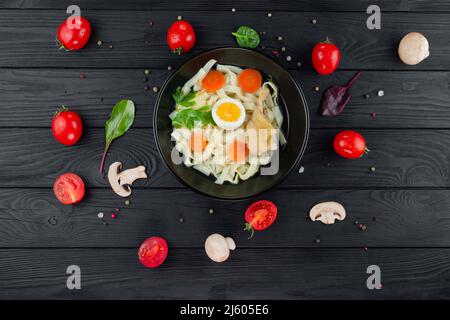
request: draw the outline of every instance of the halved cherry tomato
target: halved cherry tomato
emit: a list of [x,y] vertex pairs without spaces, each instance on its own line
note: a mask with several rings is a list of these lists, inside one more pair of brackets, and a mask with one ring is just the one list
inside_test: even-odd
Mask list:
[[333,143],[333,147],[336,153],[345,158],[352,159],[360,158],[363,154],[369,151],[366,146],[366,142],[363,136],[359,133],[355,131],[349,130],[345,130],[338,133],[335,137]]
[[322,75],[326,75],[330,74],[336,70],[339,64],[340,60],[340,52],[339,48],[335,45],[328,39],[326,41],[316,44],[312,52],[312,59],[313,65],[317,72]]
[[54,184],[53,189],[55,195],[60,202],[64,204],[74,204],[81,201],[83,199],[85,192],[85,185],[82,179],[77,175],[73,173],[66,173],[59,176],[56,180]]
[[221,72],[216,70],[212,70],[208,72],[208,74],[203,78],[202,83],[202,87],[208,92],[214,92],[224,87],[225,83],[225,75]]
[[54,116],[52,122],[52,131],[53,135],[57,141],[65,145],[74,145],[80,138],[82,134],[83,130],[83,126],[81,118],[77,113],[66,108],[62,107]]
[[168,30],[167,35],[167,40],[169,48],[175,53],[179,54],[184,53],[189,51],[193,48],[196,39],[195,32],[192,26],[189,22],[181,20],[183,21],[177,21],[172,24]]
[[190,142],[191,151],[196,152],[203,152],[206,147],[208,143],[206,139],[201,132],[195,132],[191,135]]
[[168,251],[168,247],[167,243],[164,238],[158,237],[150,237],[143,242],[140,247],[138,251],[138,256],[141,263],[145,266],[149,268],[153,268],[157,267],[163,263],[167,257]]
[[248,157],[249,153],[249,150],[247,146],[244,142],[237,140],[232,141],[228,146],[228,158],[232,161],[238,163],[244,163]]
[[82,17],[68,17],[60,26],[57,32],[57,41],[59,46],[67,50],[72,51],[80,50],[82,48],[86,45],[90,37],[91,33],[91,26],[89,22],[86,18]]
[[239,86],[244,92],[253,93],[258,90],[261,86],[262,82],[262,76],[260,72],[254,69],[244,69],[238,76],[238,84]]
[[245,221],[246,219],[245,227],[244,231],[251,231],[250,239],[253,235],[255,230],[260,231],[265,229],[272,225],[275,220],[277,216],[277,208],[275,204],[270,201],[266,200],[261,200],[253,203],[248,207],[245,213]]

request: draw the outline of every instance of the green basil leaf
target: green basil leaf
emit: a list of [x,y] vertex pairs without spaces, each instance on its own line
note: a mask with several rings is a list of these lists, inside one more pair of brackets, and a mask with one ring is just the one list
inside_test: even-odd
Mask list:
[[196,104],[195,103],[196,92],[191,92],[187,94],[183,94],[181,87],[178,87],[174,94],[172,95],[174,99],[177,106],[190,107],[191,107]]
[[260,42],[260,38],[258,34],[255,30],[250,27],[246,26],[240,26],[237,31],[232,33],[236,38],[238,45],[242,47],[250,48],[254,49],[258,46]]
[[135,106],[133,101],[129,100],[120,100],[113,108],[111,114],[105,125],[105,148],[102,159],[100,167],[100,172],[103,173],[104,162],[106,158],[106,154],[113,140],[121,136],[130,128],[134,121],[135,111]]
[[208,106],[204,106],[196,110],[190,108],[179,111],[173,119],[172,122],[173,127],[180,128],[184,127],[189,129],[203,127],[209,124],[213,124],[214,123],[211,112],[211,108]]

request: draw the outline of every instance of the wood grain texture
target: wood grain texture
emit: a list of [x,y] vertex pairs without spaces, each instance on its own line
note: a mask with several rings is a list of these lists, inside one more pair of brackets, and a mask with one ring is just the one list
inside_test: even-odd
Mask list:
[[[231,10],[232,7],[238,10],[265,11],[359,11],[365,12],[368,6],[374,3],[373,1],[365,0],[360,1],[350,0],[250,0],[241,1],[231,0],[226,1],[222,0],[207,0],[187,1],[177,0],[173,1],[155,0],[131,0],[125,1],[113,0],[78,0],[77,3],[82,9],[133,10],[177,10],[182,7],[185,10],[209,10],[213,11],[222,10]],[[444,0],[431,1],[427,0],[380,0],[375,3],[380,7],[382,11],[434,11],[438,12],[450,10],[450,4]],[[0,3],[0,8],[44,9],[64,9],[74,3],[68,0],[61,0],[57,1],[47,0],[12,0]]]
[[[74,206],[64,206],[57,201],[51,189],[0,189],[0,248],[29,247],[75,247],[138,247],[143,240],[151,235],[159,235],[168,239],[171,248],[202,248],[205,240],[213,232],[233,237],[240,248],[281,248],[292,247],[315,248],[346,247],[359,248],[362,252],[364,247],[422,247],[450,247],[450,190],[272,190],[259,197],[243,201],[226,202],[207,198],[185,189],[175,190],[134,190],[129,207],[124,204],[124,200],[108,189],[90,189],[82,203]],[[277,204],[279,211],[277,221],[268,229],[255,235],[253,239],[248,239],[249,233],[243,230],[245,209],[253,200],[268,199]],[[309,211],[312,206],[322,201],[337,201],[343,204],[347,211],[347,219],[329,226],[309,220]],[[367,225],[367,231],[360,230],[355,221]],[[104,219],[97,218],[99,211],[104,213]],[[113,211],[119,216],[114,220],[110,216]],[[213,214],[208,213],[210,208],[214,210]],[[315,242],[319,237],[320,243]]]
[[[439,70],[450,70],[450,48],[447,43],[450,36],[450,13],[407,13],[399,15],[395,13],[384,13],[382,29],[373,31],[367,29],[366,24],[367,14],[360,12],[338,14],[326,12],[310,12],[306,13],[282,12],[275,14],[270,18],[263,12],[233,12],[180,11],[176,13],[164,11],[108,11],[90,10],[85,14],[91,21],[95,31],[90,42],[86,48],[78,52],[66,52],[62,50],[56,50],[54,40],[57,27],[65,17],[64,10],[1,10],[0,18],[0,67],[30,67],[101,68],[108,67],[115,68],[136,67],[166,68],[168,64],[176,66],[203,50],[217,46],[236,45],[231,33],[241,25],[250,25],[259,31],[267,32],[261,44],[267,48],[262,51],[270,54],[273,50],[285,45],[288,51],[279,58],[287,68],[296,68],[296,62],[301,61],[304,67],[311,68],[310,53],[312,47],[327,36],[333,39],[339,46],[342,53],[340,69]],[[166,30],[179,15],[192,22],[196,29],[198,39],[195,49],[181,58],[169,51],[166,42]],[[431,56],[417,66],[407,66],[400,62],[397,55],[398,43],[404,34],[412,30],[419,31],[425,34],[431,44]],[[280,34],[285,38],[282,44],[276,39]],[[98,47],[96,43],[100,38],[105,45]],[[313,17],[319,22],[315,25],[310,22]],[[286,55],[291,55],[291,62],[286,61]],[[148,26],[150,21],[154,23],[153,27]]]
[[[138,107],[134,127],[151,128],[153,123],[153,112],[157,95],[152,90],[155,85],[160,88],[171,72],[167,70],[153,70],[149,76],[148,81],[144,82],[144,69],[127,69],[113,70],[109,69],[91,70],[77,69],[73,70],[55,69],[40,70],[30,69],[4,69],[0,81],[0,108],[2,112],[0,127],[49,127],[52,113],[62,104],[79,112],[83,119],[85,127],[103,127],[113,105],[122,98],[132,98]],[[320,103],[323,91],[333,84],[345,84],[354,73],[350,71],[339,71],[329,76],[324,77],[311,70],[293,70],[291,73],[304,91],[309,108],[311,128],[450,128],[450,72],[431,72],[399,71],[390,72],[364,71],[351,92],[353,96],[344,113],[335,118],[322,117],[319,113]],[[384,90],[384,97],[376,96],[379,90]],[[313,88],[317,86],[321,89],[318,93]],[[370,98],[363,98],[368,93]]]
[[[351,299],[446,299],[450,298],[449,249],[374,249],[366,252],[356,249],[265,249],[242,249],[238,247],[226,263],[219,264],[209,261],[202,249],[169,249],[169,257],[159,269],[146,269],[137,262],[136,249],[38,249],[32,250],[22,249],[0,250],[0,282],[2,286],[0,299],[34,298],[109,299],[115,298],[128,299],[249,299],[321,299],[330,298]],[[381,267],[382,290],[368,290],[366,286],[366,268],[373,263]],[[81,290],[68,290],[65,285],[68,276],[65,272],[68,266],[75,264],[81,267]]]
[[[450,169],[448,158],[449,151],[450,130],[375,130],[365,129],[360,131],[365,137],[371,152],[360,159],[351,161],[337,156],[332,149],[332,141],[338,130],[317,129],[311,131],[307,148],[301,163],[305,170],[301,175],[296,167],[281,186],[295,188],[330,188],[441,187],[449,187]],[[78,173],[90,187],[109,187],[107,180],[99,174],[99,165],[104,142],[104,129],[86,129],[80,142],[72,147],[66,147],[56,142],[52,136],[50,129],[19,128],[14,130],[0,128],[0,164],[2,168],[0,172],[0,187],[51,187],[58,174],[70,171]],[[107,158],[106,166],[115,161],[121,161],[125,168],[134,167],[141,164],[146,166],[148,174],[151,178],[146,181],[136,181],[136,186],[157,187],[180,187],[181,185],[167,170],[156,148],[152,130],[148,129],[133,129],[113,143]],[[370,171],[373,166],[377,171]]]

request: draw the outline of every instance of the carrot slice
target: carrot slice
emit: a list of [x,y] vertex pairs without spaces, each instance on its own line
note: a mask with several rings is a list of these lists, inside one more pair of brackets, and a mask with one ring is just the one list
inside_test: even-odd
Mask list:
[[195,132],[191,135],[190,142],[190,146],[192,151],[195,152],[203,152],[205,149],[208,143],[207,141],[201,132]]
[[254,69],[245,69],[239,74],[238,79],[238,84],[241,89],[245,92],[252,93],[256,91],[261,87],[262,81],[262,77],[260,72]]
[[237,163],[244,163],[248,157],[249,153],[249,150],[246,144],[246,143],[236,140],[235,140],[228,145],[228,158],[232,161],[236,162]]
[[202,87],[208,92],[214,92],[224,87],[225,83],[225,75],[221,72],[216,70],[212,70],[208,72],[208,74],[203,78],[202,83]]

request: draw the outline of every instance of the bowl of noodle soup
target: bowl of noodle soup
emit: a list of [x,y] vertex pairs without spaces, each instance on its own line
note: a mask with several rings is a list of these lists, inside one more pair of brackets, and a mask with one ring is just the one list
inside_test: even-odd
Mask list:
[[224,47],[210,50],[193,57],[174,72],[165,82],[158,97],[154,113],[154,133],[157,146],[166,166],[183,183],[202,194],[221,199],[241,199],[250,197],[266,191],[282,181],[298,163],[306,147],[309,130],[309,119],[308,110],[303,93],[295,81],[285,69],[271,59],[255,51],[236,47]]

